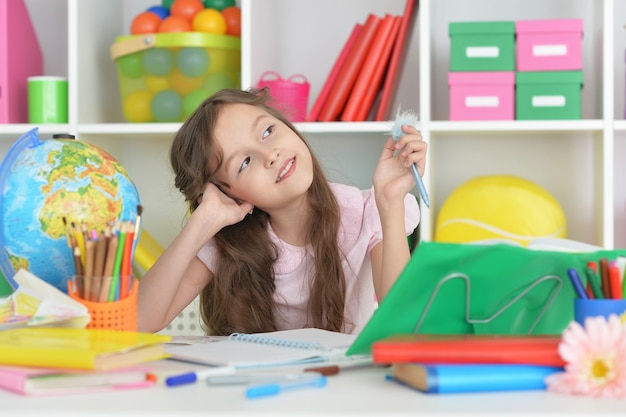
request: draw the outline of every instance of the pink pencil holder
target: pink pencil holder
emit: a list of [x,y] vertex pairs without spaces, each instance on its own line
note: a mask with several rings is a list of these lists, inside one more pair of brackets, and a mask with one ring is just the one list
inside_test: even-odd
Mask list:
[[274,107],[283,112],[289,121],[294,122],[298,122],[305,121],[307,109],[310,85],[304,75],[299,74],[295,74],[284,80],[278,73],[271,71],[267,71],[262,74],[258,83],[259,88],[268,87],[271,95],[275,99]]

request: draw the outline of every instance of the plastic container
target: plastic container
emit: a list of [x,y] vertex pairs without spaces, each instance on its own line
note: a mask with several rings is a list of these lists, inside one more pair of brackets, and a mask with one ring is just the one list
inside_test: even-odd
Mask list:
[[68,281],[68,293],[70,297],[80,302],[88,308],[91,319],[86,328],[93,328],[126,331],[137,331],[137,308],[138,280],[135,279],[131,290],[128,296],[117,301],[107,302],[88,301],[80,297],[74,284],[75,280]]
[[295,74],[286,79],[282,78],[279,74],[273,71],[267,71],[262,74],[258,83],[258,88],[268,87],[271,95],[275,99],[274,107],[283,112],[287,119],[292,122],[300,122],[305,121],[306,117],[310,86],[305,76],[300,74]]
[[485,21],[483,22],[449,22],[449,34],[451,43],[450,64],[450,71],[515,71],[515,21]]
[[240,55],[241,41],[239,37],[198,32],[181,32],[123,36],[117,38],[115,43],[111,46],[111,57],[117,64],[123,115],[128,122],[182,122],[200,105],[205,98],[224,88],[240,88],[241,59]]
[[449,120],[513,120],[515,115],[514,105],[515,101],[515,72],[450,72],[448,78],[450,94]]
[[582,53],[583,19],[556,19],[554,20],[524,20],[516,22],[516,33],[517,37],[516,48],[516,65],[518,71],[551,71],[582,70]]
[[589,317],[598,317],[598,316],[607,318],[613,314],[620,316],[626,314],[626,299],[574,299],[574,311],[575,319],[579,324],[584,325],[584,320]]
[[582,71],[547,71],[543,72],[516,72],[516,104],[515,108],[517,120],[548,120],[581,119],[582,111],[582,99],[583,75]]

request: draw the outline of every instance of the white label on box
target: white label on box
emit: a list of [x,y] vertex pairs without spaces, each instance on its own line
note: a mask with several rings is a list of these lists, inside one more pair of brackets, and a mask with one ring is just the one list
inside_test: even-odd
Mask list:
[[559,45],[538,45],[533,47],[532,50],[533,56],[539,57],[552,56],[567,56],[567,45],[563,44]]
[[499,96],[467,96],[465,99],[465,107],[499,107]]
[[495,46],[493,47],[470,47],[466,48],[466,57],[471,58],[495,58],[499,57],[499,48]]
[[566,96],[532,96],[532,107],[564,107],[566,103]]

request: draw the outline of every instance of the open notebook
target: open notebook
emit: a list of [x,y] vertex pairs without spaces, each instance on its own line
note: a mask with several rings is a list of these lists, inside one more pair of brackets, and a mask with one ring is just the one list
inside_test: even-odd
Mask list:
[[241,334],[235,333],[227,337],[173,337],[171,342],[165,344],[165,351],[169,354],[171,359],[207,365],[219,366],[228,365],[240,368],[302,364],[313,362],[332,361],[346,359],[345,352],[357,336],[314,328],[291,330],[251,334]]

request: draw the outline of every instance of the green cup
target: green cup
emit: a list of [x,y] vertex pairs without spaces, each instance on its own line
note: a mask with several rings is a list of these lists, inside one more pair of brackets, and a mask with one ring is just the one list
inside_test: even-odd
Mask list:
[[40,123],[44,124],[53,123],[68,123],[68,82],[66,78],[53,76],[35,76],[28,78],[28,109],[29,123]]

